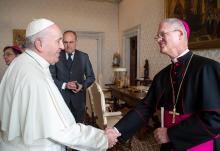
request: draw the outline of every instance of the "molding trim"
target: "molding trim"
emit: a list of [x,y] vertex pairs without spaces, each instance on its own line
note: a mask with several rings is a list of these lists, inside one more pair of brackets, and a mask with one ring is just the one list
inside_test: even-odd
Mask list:
[[99,77],[103,75],[102,70],[102,61],[103,55],[102,51],[104,47],[104,32],[100,32],[84,31],[77,31],[76,34],[77,32],[77,37],[83,39],[93,39],[97,40],[97,74],[96,72],[97,79],[101,78]]
[[128,71],[130,71],[130,38],[136,36],[137,36],[137,77],[140,77],[140,64],[141,66],[140,59],[141,53],[140,49],[141,33],[141,25],[138,25],[134,27],[124,31],[123,34],[123,49],[122,54],[123,52],[122,56],[124,61],[122,62],[122,66],[127,68]]

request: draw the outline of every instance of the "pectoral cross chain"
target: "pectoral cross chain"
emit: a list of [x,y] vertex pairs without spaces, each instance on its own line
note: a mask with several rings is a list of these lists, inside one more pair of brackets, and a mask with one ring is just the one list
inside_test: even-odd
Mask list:
[[169,111],[169,114],[172,114],[172,123],[174,124],[175,123],[175,119],[176,115],[180,115],[180,114],[176,112],[176,108],[174,106],[173,111]]

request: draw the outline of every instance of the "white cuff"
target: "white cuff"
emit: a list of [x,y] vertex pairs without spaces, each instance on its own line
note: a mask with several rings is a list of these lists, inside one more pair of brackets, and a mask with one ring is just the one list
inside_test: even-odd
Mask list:
[[66,84],[68,84],[64,82],[61,88],[63,89],[61,90],[65,90],[66,88]]
[[113,129],[119,133],[120,133],[117,128],[113,127]]

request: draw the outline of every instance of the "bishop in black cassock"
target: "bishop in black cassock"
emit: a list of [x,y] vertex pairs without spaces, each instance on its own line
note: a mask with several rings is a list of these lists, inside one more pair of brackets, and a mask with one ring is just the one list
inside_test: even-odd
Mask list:
[[[173,62],[162,70],[155,76],[147,95],[137,106],[120,120],[114,127],[123,135],[119,138],[125,141],[131,137],[141,127],[145,120],[148,120],[156,111],[160,110],[160,106],[165,108],[165,132],[167,133],[168,141],[160,141],[156,139],[161,145],[161,151],[181,151],[185,150],[194,151],[194,150],[199,151],[199,147],[205,148],[209,144],[209,149],[205,149],[206,151],[211,150],[220,151],[220,65],[218,62],[194,54],[186,48],[185,50],[181,51],[181,55],[174,59],[165,48],[165,46],[170,46],[169,42],[165,43],[166,41],[171,40],[169,36],[174,36],[164,31],[167,30],[173,34],[180,34],[176,36],[181,36],[181,31],[177,31],[178,24],[181,24],[179,19],[165,19],[160,25],[158,37],[156,37],[161,48],[161,52],[170,56]],[[174,124],[173,121],[171,111],[173,111],[174,107],[179,115],[175,115]],[[180,30],[186,30],[186,25],[183,29],[180,25]],[[183,117],[179,121],[178,117]],[[166,116],[170,114],[171,118]],[[206,142],[206,146],[202,145]],[[210,146],[211,141],[211,148]]]

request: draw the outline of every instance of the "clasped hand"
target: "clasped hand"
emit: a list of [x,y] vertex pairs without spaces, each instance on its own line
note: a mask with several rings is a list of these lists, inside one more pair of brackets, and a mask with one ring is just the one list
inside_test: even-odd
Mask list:
[[108,148],[110,148],[114,146],[117,142],[119,140],[116,138],[122,135],[115,129],[113,128],[106,128],[105,131],[105,135],[107,135],[108,141]]
[[80,84],[76,81],[69,81],[68,83],[67,81],[66,88],[71,90],[75,93],[79,92],[82,88],[82,84]]

